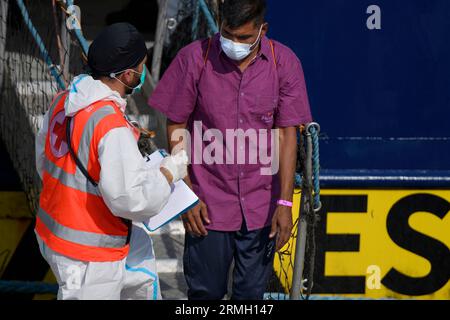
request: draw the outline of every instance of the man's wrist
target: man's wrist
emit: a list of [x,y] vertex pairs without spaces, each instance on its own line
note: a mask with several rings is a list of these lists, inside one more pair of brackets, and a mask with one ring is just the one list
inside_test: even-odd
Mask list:
[[280,206],[290,208],[292,208],[293,204],[292,201],[282,199],[278,199],[277,201],[277,205]]
[[289,187],[290,188],[284,188],[282,187],[278,195],[278,199],[280,199],[292,202],[293,200],[294,189]]
[[169,185],[173,183],[173,177],[170,171],[167,169],[163,167],[160,167],[160,171],[165,177],[169,184]]
[[189,173],[183,180],[188,187],[192,190],[193,188],[192,189],[192,184],[190,179],[189,177]]

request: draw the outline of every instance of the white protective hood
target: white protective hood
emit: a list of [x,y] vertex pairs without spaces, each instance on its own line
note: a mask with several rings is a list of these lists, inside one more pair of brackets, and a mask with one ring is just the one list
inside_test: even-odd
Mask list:
[[73,79],[73,80],[69,87],[69,95],[65,103],[65,112],[66,116],[72,116],[81,110],[87,107],[93,103],[102,100],[111,100],[117,103],[123,113],[125,112],[126,104],[126,100],[122,98],[118,92],[112,90],[105,84],[99,80],[95,80],[90,75],[82,74]]

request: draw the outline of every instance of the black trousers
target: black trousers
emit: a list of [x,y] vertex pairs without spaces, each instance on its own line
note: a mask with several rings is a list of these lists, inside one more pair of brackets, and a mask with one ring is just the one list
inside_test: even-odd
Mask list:
[[271,274],[275,247],[274,239],[269,239],[270,227],[266,227],[260,230],[248,231],[244,222],[241,230],[234,232],[223,232],[208,230],[207,237],[193,237],[186,232],[183,262],[185,278],[188,286],[188,300],[221,300],[227,292],[228,277],[230,266],[234,258],[232,294],[231,300],[258,300],[263,298],[269,278]]

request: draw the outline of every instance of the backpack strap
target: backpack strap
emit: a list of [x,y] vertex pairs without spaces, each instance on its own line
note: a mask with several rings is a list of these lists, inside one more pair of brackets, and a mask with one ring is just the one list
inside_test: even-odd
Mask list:
[[86,168],[81,162],[75,153],[72,147],[71,136],[70,128],[71,126],[72,117],[66,117],[67,120],[66,125],[66,139],[69,151],[72,158],[75,162],[77,167],[79,168],[82,173],[86,178],[94,187],[98,187],[98,183],[90,176]]
[[206,52],[204,56],[204,65],[206,65],[209,54],[210,49],[212,41],[212,37],[211,36],[208,40],[208,44]]
[[277,62],[275,54],[273,41],[269,39],[269,43],[271,48],[272,55],[275,67],[277,70]]
[[[204,64],[205,66],[209,55],[210,48],[211,48],[212,39],[211,36],[208,40],[208,44],[206,52],[203,58],[204,58]],[[276,69],[277,67],[277,62],[275,54],[274,46],[273,41],[269,39],[269,42],[271,49],[273,60],[275,67]]]
[[[206,52],[203,58],[204,60],[203,68],[201,74],[203,74],[203,70],[206,65],[208,59],[209,53],[211,46],[212,41],[212,37],[211,36],[208,40],[208,44]],[[273,41],[269,39],[269,42],[271,49],[274,65],[276,70],[278,71],[277,66],[277,61],[275,53],[274,45]]]
[[212,42],[212,38],[211,36],[208,40],[208,43],[206,51],[203,57],[204,62],[200,72],[199,79],[198,77],[197,84],[198,84],[203,75],[209,55],[210,50]]

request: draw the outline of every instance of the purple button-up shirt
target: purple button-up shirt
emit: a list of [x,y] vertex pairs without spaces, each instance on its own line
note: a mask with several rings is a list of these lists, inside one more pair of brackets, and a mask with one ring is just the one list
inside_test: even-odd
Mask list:
[[[206,203],[211,224],[205,226],[209,230],[228,231],[236,231],[240,229],[244,218],[249,231],[256,230],[270,224],[280,192],[278,175],[261,175],[260,167],[268,167],[258,158],[256,163],[251,161],[248,154],[251,147],[248,137],[244,138],[245,144],[243,148],[238,147],[237,139],[225,140],[227,129],[242,129],[244,133],[249,129],[263,130],[268,136],[258,139],[267,143],[266,154],[271,155],[270,140],[272,136],[271,129],[277,127],[288,127],[311,122],[311,116],[301,62],[290,49],[278,42],[272,40],[274,52],[267,37],[262,38],[260,51],[245,71],[241,72],[237,65],[222,52],[218,33],[212,39],[208,52],[208,39],[196,41],[182,49],[167,70],[149,100],[149,105],[164,113],[173,122],[182,123],[187,121],[192,140],[191,146],[192,162],[189,172],[194,192]],[[223,155],[223,161],[210,162],[200,159],[202,154],[208,153],[208,145],[216,151],[209,152],[213,157]],[[245,163],[237,161],[239,150],[245,150]],[[195,135],[200,138],[201,146],[195,146]],[[209,129],[217,129],[215,134],[205,134]],[[231,151],[235,152],[233,157],[225,158]],[[222,133],[224,140],[218,139]],[[282,145],[279,152],[283,152]],[[201,121],[200,125],[195,121]]]

